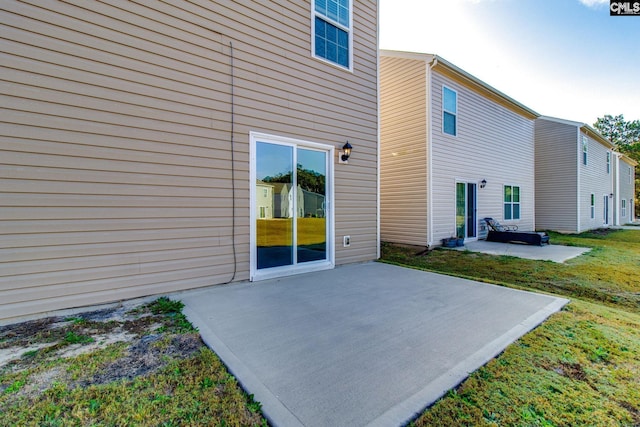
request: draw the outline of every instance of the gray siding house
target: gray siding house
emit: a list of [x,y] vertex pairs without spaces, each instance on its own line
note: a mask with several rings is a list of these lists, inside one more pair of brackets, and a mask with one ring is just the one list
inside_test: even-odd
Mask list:
[[536,228],[571,233],[579,233],[590,229],[615,225],[620,221],[616,213],[618,205],[619,193],[616,175],[620,173],[620,161],[612,143],[587,124],[549,117],[542,117],[536,120],[535,129],[536,153]]
[[615,203],[614,216],[614,225],[622,225],[633,222],[636,216],[635,207],[635,169],[637,162],[623,154],[619,153],[615,153],[615,158],[614,169],[616,186],[614,194],[616,195],[617,203]]
[[440,57],[436,55],[393,51],[380,51],[380,154],[381,240],[421,246],[437,246],[442,239],[456,235],[470,241],[483,237],[486,233],[482,218],[491,217],[503,223],[517,225],[522,230],[534,230],[534,120],[538,114]]
[[[0,320],[4,322],[57,310],[237,281],[256,280],[378,258],[378,134],[377,87],[378,6],[376,1],[294,1],[244,2],[196,0],[185,2],[31,2],[8,0],[2,2],[1,46],[3,89],[0,142]],[[275,214],[275,184],[297,183],[320,203],[322,214],[288,215]],[[339,161],[339,151],[348,140],[354,149],[346,165]],[[344,248],[342,236],[350,235],[350,245]]]

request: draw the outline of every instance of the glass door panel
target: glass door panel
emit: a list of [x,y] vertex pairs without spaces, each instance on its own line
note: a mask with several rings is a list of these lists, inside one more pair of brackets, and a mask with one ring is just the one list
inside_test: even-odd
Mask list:
[[476,218],[476,192],[477,184],[473,183],[467,183],[467,210],[466,214],[467,224],[466,232],[467,230],[466,238],[475,238],[476,236],[477,221]]
[[294,182],[293,167],[294,157],[293,147],[285,145],[256,142],[256,192],[255,197],[257,210],[256,215],[256,224],[257,268],[262,269],[294,264],[293,253],[293,220],[295,207],[293,198],[294,192],[293,188]]
[[456,236],[461,238],[466,237],[466,188],[465,184],[460,182],[456,184]]
[[326,221],[327,171],[327,152],[298,148],[297,153],[297,166],[296,170],[297,190],[296,201],[297,223],[297,262],[300,263],[327,259],[327,225]]

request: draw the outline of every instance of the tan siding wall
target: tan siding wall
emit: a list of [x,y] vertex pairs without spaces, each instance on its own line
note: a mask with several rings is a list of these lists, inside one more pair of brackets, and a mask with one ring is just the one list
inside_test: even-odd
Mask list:
[[310,4],[284,0],[269,2],[212,2],[201,0],[176,4],[157,2],[33,2],[3,1],[0,13],[3,89],[0,141],[0,319],[226,282],[233,277],[231,149],[231,42],[234,50],[235,80],[235,172],[237,281],[249,278],[249,131],[256,131],[340,146],[348,139],[355,148],[348,165],[336,165],[336,243],[343,234],[351,234],[351,248],[336,247],[337,264],[375,259],[377,247],[376,224],[377,111],[376,102],[377,2],[354,2],[354,73],[311,58]]
[[424,61],[381,56],[380,71],[381,176],[381,239],[384,241],[427,246],[427,173],[426,66]]
[[[579,195],[580,211],[580,231],[601,227],[605,223],[604,212],[604,195],[609,195],[615,191],[614,180],[614,173],[607,173],[606,166],[606,153],[611,151],[611,150],[592,138],[587,137],[588,143],[588,160],[585,166],[581,161],[579,165],[580,181]],[[609,198],[608,203],[609,208],[608,217],[608,225],[613,225],[614,205],[612,198]],[[595,219],[590,219],[590,195],[595,193]],[[583,133],[581,133],[580,140],[580,156],[582,156],[582,139]]]
[[[455,233],[455,180],[478,183],[486,178],[487,186],[477,192],[477,218],[491,217],[503,223],[503,185],[520,185],[521,199],[521,220],[506,222],[517,224],[521,230],[533,230],[534,223],[534,122],[510,110],[439,73],[434,71],[432,79],[432,113],[433,215],[433,244],[438,244],[440,239],[448,237]],[[458,133],[455,137],[442,133],[442,90],[443,84],[457,92],[458,107],[457,124]]]
[[578,227],[577,196],[578,177],[577,173],[578,167],[579,145],[577,139],[578,129],[574,126],[538,118],[535,125],[536,158],[536,228],[540,230],[554,230],[564,232],[576,232]]

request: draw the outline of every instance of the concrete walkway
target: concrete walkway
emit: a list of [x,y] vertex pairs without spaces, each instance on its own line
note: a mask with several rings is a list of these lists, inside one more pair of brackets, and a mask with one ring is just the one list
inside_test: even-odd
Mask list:
[[221,358],[247,391],[259,401],[268,420],[275,426],[399,426],[407,422],[518,338],[535,327],[569,301],[563,299],[379,263],[369,263],[339,267],[333,270],[252,283],[240,283],[178,293],[172,297],[184,302],[186,315],[199,330],[204,340]]
[[465,243],[464,247],[455,248],[458,250],[466,250],[495,255],[503,255],[536,260],[546,260],[561,263],[581,255],[591,250],[590,248],[558,245],[545,245],[541,246],[510,243],[491,242],[482,240]]

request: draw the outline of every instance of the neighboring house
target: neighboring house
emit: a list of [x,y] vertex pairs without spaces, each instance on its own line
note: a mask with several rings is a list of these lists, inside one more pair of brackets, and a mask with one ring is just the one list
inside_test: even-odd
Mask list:
[[584,123],[548,117],[540,117],[536,122],[535,129],[536,151],[536,228],[543,230],[554,230],[559,232],[578,233],[591,229],[615,225],[616,169],[617,162],[613,144],[592,127]]
[[[3,90],[0,139],[0,321],[56,310],[230,282],[286,275],[378,258],[377,36],[377,1],[327,0],[144,2],[26,2],[7,0],[2,3],[2,66]],[[295,184],[296,164],[323,180],[324,188],[306,189],[326,198],[321,221],[305,221],[300,230],[293,218],[277,218],[275,186],[271,196],[263,178],[289,173]],[[354,149],[348,164],[339,163],[339,150],[348,140]],[[350,235],[350,246],[343,247],[343,235]]]
[[385,241],[424,246],[440,245],[441,239],[457,235],[469,240],[481,238],[487,233],[482,218],[491,217],[502,223],[516,225],[522,230],[534,230],[534,120],[538,114],[440,57],[435,55],[381,50],[380,66],[381,186],[381,239]]
[[617,202],[615,205],[614,225],[622,225],[633,222],[635,218],[635,168],[638,163],[625,155],[620,153],[614,153],[615,157],[615,179],[616,185],[614,193],[615,193]]

